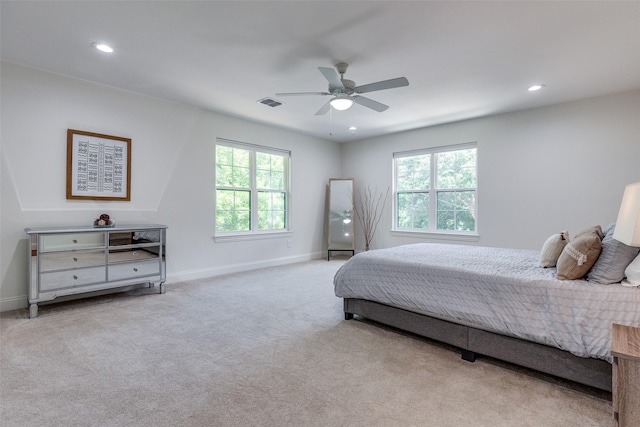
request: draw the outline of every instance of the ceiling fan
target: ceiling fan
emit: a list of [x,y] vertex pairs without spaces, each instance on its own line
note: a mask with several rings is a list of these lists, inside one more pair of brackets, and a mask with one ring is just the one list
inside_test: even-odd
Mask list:
[[314,115],[323,115],[327,113],[331,107],[340,110],[345,110],[351,107],[355,103],[379,112],[383,112],[390,107],[381,103],[358,94],[406,86],[410,85],[408,81],[405,77],[401,77],[357,86],[353,80],[344,79],[344,75],[348,67],[347,63],[337,63],[336,69],[325,67],[318,67],[319,70],[329,83],[328,92],[308,92],[286,93],[277,93],[276,96],[296,96],[319,95],[325,96],[329,95],[333,97],[318,110]]

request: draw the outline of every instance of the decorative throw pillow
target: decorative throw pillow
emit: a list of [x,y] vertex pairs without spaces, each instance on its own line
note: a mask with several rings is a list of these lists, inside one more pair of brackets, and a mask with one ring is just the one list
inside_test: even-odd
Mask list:
[[587,280],[602,284],[609,284],[621,282],[625,276],[625,270],[630,263],[634,260],[640,251],[640,248],[632,247],[613,239],[613,234],[615,229],[615,225],[608,227],[602,242],[602,249],[599,257],[587,275]]
[[563,231],[548,238],[543,245],[541,252],[540,265],[545,268],[556,266],[557,261],[562,251],[569,241],[569,235],[567,231]]
[[596,230],[585,233],[575,238],[566,245],[557,261],[557,277],[562,280],[575,280],[584,277],[596,261],[601,251],[601,239]]
[[600,240],[602,240],[603,239],[605,234],[602,229],[600,225],[596,225],[585,229],[575,235],[576,238],[582,235],[594,232],[599,236]]

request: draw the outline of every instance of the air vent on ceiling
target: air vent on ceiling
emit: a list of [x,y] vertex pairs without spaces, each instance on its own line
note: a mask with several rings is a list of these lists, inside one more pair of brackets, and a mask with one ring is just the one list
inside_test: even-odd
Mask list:
[[270,107],[276,107],[282,105],[283,103],[274,99],[270,98],[264,98],[257,101],[259,102]]

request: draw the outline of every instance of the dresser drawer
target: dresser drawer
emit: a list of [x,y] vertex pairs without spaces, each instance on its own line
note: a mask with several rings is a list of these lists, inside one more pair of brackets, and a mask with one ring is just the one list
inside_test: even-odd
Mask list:
[[110,264],[108,267],[108,280],[111,281],[121,280],[140,277],[151,276],[160,274],[160,264],[158,259],[153,261],[137,262],[114,264]]
[[97,266],[104,266],[105,262],[105,250],[99,250],[97,251],[84,251],[80,252],[74,251],[47,253],[42,253],[40,256],[40,271],[44,273],[45,272]]
[[41,274],[39,286],[41,292],[87,285],[95,283],[104,282],[106,279],[106,269],[103,265],[102,267],[97,267],[80,269],[65,271],[50,272]]
[[40,248],[41,252],[45,252],[67,250],[104,247],[105,245],[105,232],[88,232],[86,233],[65,233],[46,235],[41,235]]
[[123,262],[140,261],[150,260],[154,259],[157,260],[159,256],[159,247],[155,246],[142,248],[116,249],[109,249],[109,264],[114,264]]

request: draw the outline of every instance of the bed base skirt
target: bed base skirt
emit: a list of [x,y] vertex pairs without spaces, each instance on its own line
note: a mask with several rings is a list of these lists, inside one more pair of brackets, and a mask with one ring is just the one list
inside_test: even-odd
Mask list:
[[549,346],[478,329],[473,327],[462,325],[406,310],[367,300],[344,298],[345,319],[351,319],[356,314],[380,323],[460,348],[463,359],[474,362],[476,354],[487,356],[572,381],[610,392],[612,388],[612,365],[604,360],[579,357],[565,351]]

